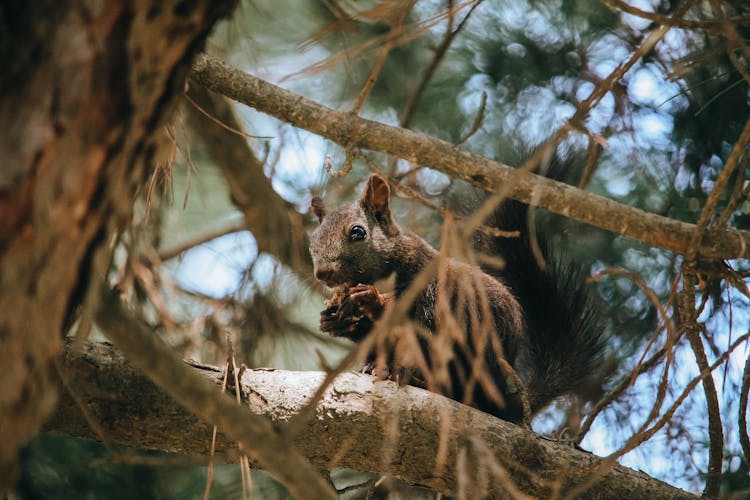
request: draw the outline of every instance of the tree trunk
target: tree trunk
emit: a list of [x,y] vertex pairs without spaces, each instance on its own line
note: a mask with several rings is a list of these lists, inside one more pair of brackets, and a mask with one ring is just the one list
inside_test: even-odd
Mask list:
[[232,8],[234,0],[185,2],[176,0],[106,1],[71,0],[64,2],[44,0],[31,2],[11,1],[0,4],[0,54],[4,67],[0,75],[0,215],[0,362],[4,375],[0,390],[0,491],[12,484],[16,452],[36,433],[56,404],[57,394],[53,371],[61,351],[64,325],[87,294],[90,284],[104,279],[112,242],[118,228],[131,219],[135,195],[148,177],[165,136],[163,126],[183,88],[193,55],[198,51],[214,22]]

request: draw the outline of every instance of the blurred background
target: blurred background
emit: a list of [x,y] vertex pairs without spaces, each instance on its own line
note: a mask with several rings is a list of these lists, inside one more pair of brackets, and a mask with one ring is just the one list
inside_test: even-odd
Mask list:
[[[312,195],[323,195],[331,207],[358,196],[372,168],[391,174],[411,189],[395,201],[396,218],[438,246],[442,217],[428,205],[444,206],[462,190],[460,184],[436,170],[368,151],[353,161],[350,174],[332,179],[325,170],[326,156],[337,171],[345,167],[347,153],[339,146],[190,84],[180,111],[164,134],[163,157],[138,201],[138,217],[118,243],[112,274],[141,316],[161,332],[184,356],[223,366],[230,340],[239,360],[250,367],[321,370],[320,355],[332,366],[349,351],[349,344],[320,334],[317,324],[324,298],[312,275],[305,239],[315,220],[307,211]],[[535,146],[561,128],[605,77],[630,58],[642,41],[680,2],[638,0],[627,4],[655,15],[645,16],[617,1],[529,0],[441,1],[345,0],[243,0],[235,14],[215,31],[206,50],[234,66],[334,109],[351,111],[374,65],[383,60],[377,79],[359,115],[436,137],[497,161],[517,166]],[[685,18],[695,22],[671,29],[655,49],[639,59],[587,115],[585,130],[569,134],[559,147],[563,154],[579,154],[587,164],[586,189],[624,204],[686,222],[695,222],[750,112],[748,84],[727,54],[727,37],[704,21],[714,19],[709,2],[697,2]],[[21,498],[191,498],[203,496],[206,468],[113,464],[102,445],[61,436],[41,435],[25,449]],[[620,267],[640,278],[666,308],[677,283],[682,256],[578,223],[549,217],[552,243],[594,273]],[[708,464],[707,409],[701,388],[692,392],[661,431],[621,459],[622,463],[683,488],[701,491]],[[642,288],[631,278],[606,276],[595,285],[609,316],[608,389],[630,374],[639,361],[665,343],[664,322]],[[698,298],[710,363],[725,351],[734,339],[748,331],[747,262],[733,261],[701,268]],[[581,446],[601,457],[617,450],[649,415],[662,373],[658,368],[635,379],[631,387],[600,414]],[[727,493],[750,488],[738,436],[738,397],[748,346],[743,344],[712,374],[719,393],[724,429],[724,484]],[[675,346],[667,388],[666,408],[699,371],[686,340]],[[225,465],[216,470],[211,498],[237,498],[241,493],[239,466]],[[535,431],[556,435],[581,421],[563,405],[536,418]],[[748,229],[750,205],[744,198],[745,157],[731,183],[741,195],[730,212],[729,226]],[[720,2],[745,41],[750,37],[750,6],[741,0]],[[253,491],[258,498],[284,498],[287,494],[265,472],[253,472]],[[729,202],[730,192],[722,195],[721,209]],[[344,483],[349,472],[337,472]]]

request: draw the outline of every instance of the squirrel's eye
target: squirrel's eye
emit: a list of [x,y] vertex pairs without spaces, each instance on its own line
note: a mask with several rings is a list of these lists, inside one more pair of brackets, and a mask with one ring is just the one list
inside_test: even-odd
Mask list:
[[349,237],[350,241],[360,241],[365,239],[366,235],[366,230],[362,226],[358,225],[354,225],[350,230]]

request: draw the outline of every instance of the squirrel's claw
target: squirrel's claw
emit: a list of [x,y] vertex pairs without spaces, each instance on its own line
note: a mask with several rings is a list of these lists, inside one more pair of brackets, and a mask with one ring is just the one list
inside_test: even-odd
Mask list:
[[332,307],[325,310],[321,311],[320,320],[320,330],[334,337],[343,337],[355,341],[361,340],[372,328],[372,322],[366,315],[341,315],[336,307]]

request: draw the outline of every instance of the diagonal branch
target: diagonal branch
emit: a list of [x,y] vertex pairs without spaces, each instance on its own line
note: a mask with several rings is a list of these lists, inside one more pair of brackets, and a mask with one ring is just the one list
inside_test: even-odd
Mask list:
[[[308,244],[302,217],[293,206],[278,195],[263,171],[262,162],[257,158],[245,137],[230,132],[198,111],[192,106],[186,106],[186,113],[191,129],[199,131],[197,135],[204,144],[209,154],[226,179],[234,203],[244,214],[246,227],[253,233],[260,251],[270,253],[301,276],[308,276],[312,274],[311,260],[307,248]],[[194,85],[189,88],[187,95],[222,124],[238,131],[243,128],[235,113],[231,102],[199,85]]]
[[[533,174],[516,172],[513,168],[461,149],[449,143],[414,132],[360,118],[347,113],[334,110],[238,70],[213,57],[203,55],[198,57],[193,67],[192,79],[208,88],[300,128],[310,131],[346,147],[357,147],[394,155],[415,163],[428,166],[491,191],[503,188],[509,197],[527,203],[532,202],[541,207],[612,232],[680,253],[685,253],[690,249],[695,229],[695,225],[663,217]],[[711,259],[750,258],[750,232],[733,230],[715,229],[702,240],[698,253],[702,258]],[[517,181],[511,186],[504,186],[515,176]]]
[[106,336],[119,346],[140,371],[144,373],[158,386],[192,413],[211,423],[219,425],[226,434],[241,443],[243,449],[281,482],[296,498],[336,498],[330,485],[292,445],[286,437],[267,419],[247,412],[226,396],[221,394],[214,385],[186,367],[174,354],[171,349],[150,331],[147,326],[133,319],[123,307],[118,298],[110,294],[103,294],[102,305],[96,314],[96,322]]

